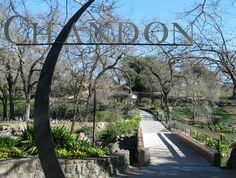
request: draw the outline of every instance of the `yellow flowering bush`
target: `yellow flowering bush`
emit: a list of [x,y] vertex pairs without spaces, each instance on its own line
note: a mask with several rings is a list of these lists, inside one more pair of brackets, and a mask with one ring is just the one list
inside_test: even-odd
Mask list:
[[24,155],[22,151],[17,147],[13,147],[9,148],[0,148],[0,158],[7,158],[11,157],[16,158],[23,157]]
[[72,157],[78,158],[78,157],[82,158],[80,157],[87,157],[87,153],[79,150],[75,150],[71,151],[72,153]]
[[98,157],[107,156],[105,155],[109,152],[107,151],[106,151],[100,148],[89,148],[85,149],[81,149],[73,150],[69,151],[65,149],[60,149],[56,151],[58,157],[61,158],[76,158],[93,157]]

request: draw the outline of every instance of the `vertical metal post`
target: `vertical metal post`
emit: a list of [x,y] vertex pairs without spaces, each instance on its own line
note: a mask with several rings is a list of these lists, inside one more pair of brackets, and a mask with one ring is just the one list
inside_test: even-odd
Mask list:
[[96,146],[95,143],[95,138],[96,124],[96,102],[97,104],[96,99],[96,87],[95,85],[93,89],[94,93],[93,108],[93,134],[92,132],[93,136],[92,139],[92,143],[94,147]]
[[220,138],[218,140],[217,146],[217,150],[220,154],[220,145],[223,138],[222,134],[220,134]]

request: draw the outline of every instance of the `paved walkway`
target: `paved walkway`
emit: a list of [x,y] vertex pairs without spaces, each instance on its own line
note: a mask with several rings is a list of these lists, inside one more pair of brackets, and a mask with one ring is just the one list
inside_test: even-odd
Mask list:
[[153,116],[145,111],[141,111],[141,115],[142,119],[140,125],[142,128],[143,133],[144,147],[149,148],[150,152],[150,165],[136,170],[134,170],[134,174],[131,174],[127,177],[146,177],[169,178],[230,178],[236,178],[236,172],[232,171],[226,171],[219,168],[211,166],[204,158],[199,155],[193,150],[183,143],[177,139],[177,137],[168,130],[159,122],[153,120]]

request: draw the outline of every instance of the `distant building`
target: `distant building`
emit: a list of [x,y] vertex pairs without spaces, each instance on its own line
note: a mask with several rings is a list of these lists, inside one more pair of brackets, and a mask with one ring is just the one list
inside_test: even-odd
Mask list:
[[135,95],[135,94],[122,91],[120,92],[118,92],[113,94],[108,97],[108,100],[113,100],[117,102],[121,102],[125,104],[135,104],[137,100],[137,95]]

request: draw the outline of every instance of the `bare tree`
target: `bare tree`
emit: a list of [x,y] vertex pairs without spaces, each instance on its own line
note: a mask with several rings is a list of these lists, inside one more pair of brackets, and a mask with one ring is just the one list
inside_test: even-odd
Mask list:
[[[19,63],[19,67],[22,84],[24,96],[25,98],[25,111],[24,118],[27,122],[30,118],[31,100],[34,95],[34,90],[38,80],[38,75],[41,70],[41,66],[44,60],[45,55],[47,52],[49,48],[47,48],[41,51],[39,51],[39,57],[35,60],[26,59],[30,57],[30,53],[27,53],[31,50],[25,47],[23,48],[19,48],[19,46],[16,50],[18,53]],[[36,57],[35,49],[31,55],[35,55],[33,56]]]
[[195,31],[195,44],[192,50],[196,57],[197,58],[205,59],[207,63],[216,68],[217,67],[224,76],[222,79],[223,81],[227,81],[226,78],[229,79],[233,87],[232,92],[232,97],[230,98],[236,99],[236,59],[234,45],[233,40],[236,36],[230,34],[228,29],[225,28],[226,20],[222,14],[221,14],[219,2],[221,1],[204,0],[203,2],[196,5],[193,9],[189,11],[184,13],[187,18],[193,22],[194,26],[197,31]]
[[4,74],[5,79],[7,82],[7,88],[9,96],[9,112],[10,110],[9,118],[14,120],[15,118],[15,98],[16,86],[19,75],[20,74],[18,65],[17,61],[16,56],[12,56],[8,51],[4,50],[2,50],[0,54],[1,62],[4,64],[1,64],[5,67],[2,70]]
[[179,78],[183,78],[183,74],[182,74],[178,72],[181,65],[186,58],[187,54],[188,54],[186,50],[188,48],[186,47],[180,47],[176,46],[174,47],[161,47],[161,49],[158,53],[158,55],[154,58],[155,60],[149,64],[148,65],[148,69],[149,67],[150,71],[157,79],[161,88],[162,93],[165,106],[167,114],[167,121],[171,123],[172,117],[172,108],[169,104],[169,96],[174,87],[175,81],[179,79]]
[[181,78],[183,87],[182,88],[182,92],[185,92],[185,96],[189,99],[191,100],[190,103],[192,114],[191,118],[193,122],[194,121],[196,117],[196,116],[200,114],[199,108],[208,103],[208,107],[212,107],[213,105],[217,100],[219,91],[219,87],[217,74],[209,70],[207,67],[200,63],[196,62],[196,59],[190,59],[186,61],[185,61],[181,68],[182,70],[181,72],[183,77]]
[[7,84],[4,79],[4,76],[1,75],[0,78],[0,84],[1,82],[0,86],[0,90],[1,94],[0,95],[0,99],[2,102],[3,113],[2,118],[3,120],[7,120],[7,115],[8,117],[7,110],[7,105],[8,97],[7,88]]

